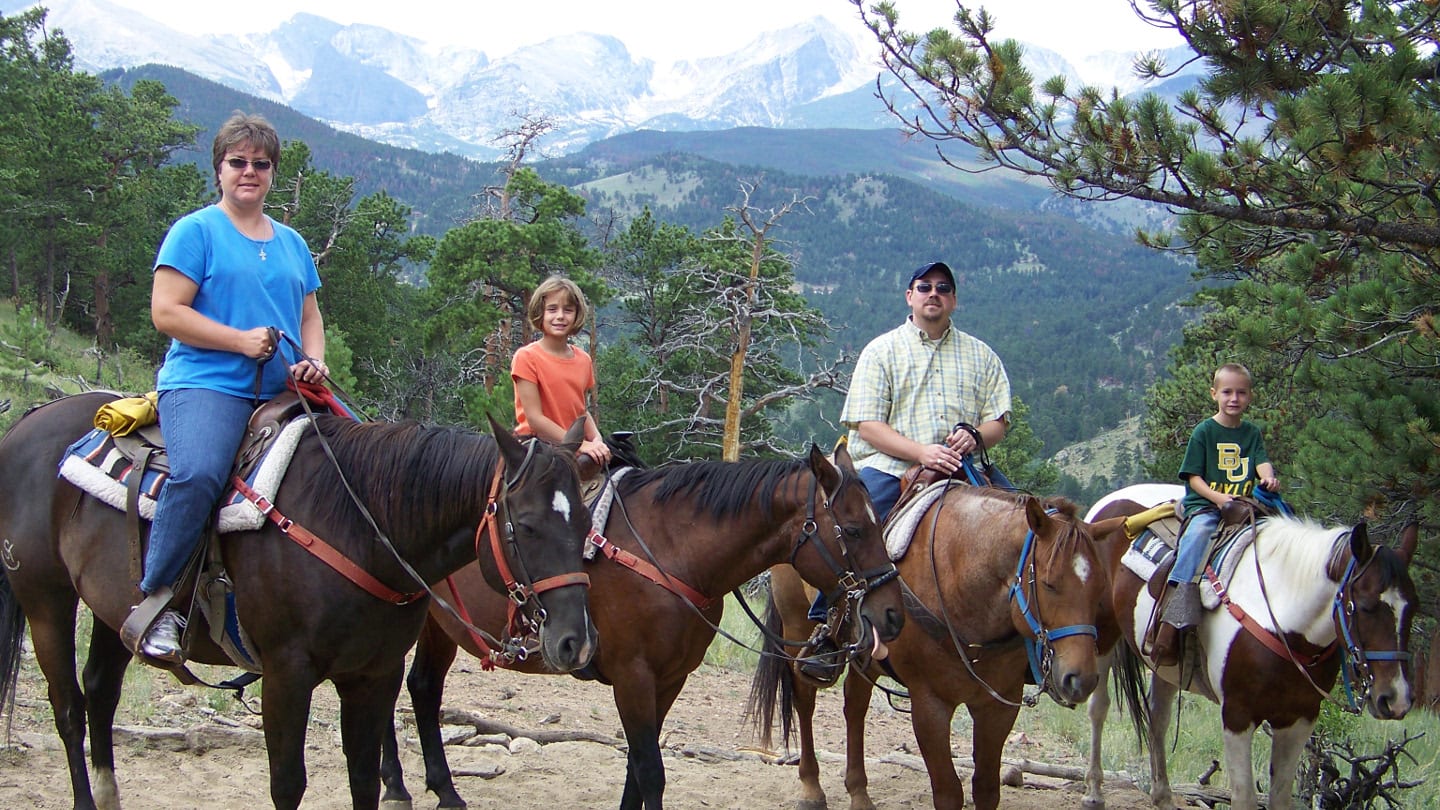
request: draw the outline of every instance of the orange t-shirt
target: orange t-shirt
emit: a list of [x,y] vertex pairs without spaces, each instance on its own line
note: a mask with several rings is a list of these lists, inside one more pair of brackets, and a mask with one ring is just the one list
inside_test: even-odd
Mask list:
[[[568,429],[575,420],[587,411],[587,393],[595,388],[593,364],[589,355],[578,347],[574,347],[570,358],[557,357],[545,351],[538,341],[521,347],[513,357],[511,375],[513,380],[527,380],[538,386],[543,415],[564,429]],[[517,434],[536,435],[530,426],[517,393],[514,401],[517,423]]]

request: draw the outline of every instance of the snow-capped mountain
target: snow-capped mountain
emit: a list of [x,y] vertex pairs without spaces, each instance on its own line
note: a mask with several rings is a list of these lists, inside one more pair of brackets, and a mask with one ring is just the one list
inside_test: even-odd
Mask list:
[[[612,37],[581,33],[557,37],[492,60],[480,51],[438,46],[371,25],[344,25],[309,14],[298,14],[275,29],[262,34],[195,37],[103,0],[46,0],[48,29],[62,31],[71,43],[78,68],[92,72],[157,63],[168,64],[250,94],[277,101],[338,128],[385,143],[431,151],[457,151],[485,160],[498,154],[494,138],[518,125],[517,115],[544,117],[556,126],[545,142],[547,151],[565,153],[612,135],[639,129],[692,130],[745,126],[874,128],[894,125],[873,95],[877,73],[876,44],[867,32],[847,33],[824,17],[761,35],[745,48],[725,56],[663,64],[633,57],[622,42]],[[1105,54],[1075,66],[1053,51],[1028,46],[1027,59],[1035,76],[1066,75],[1070,80],[1133,89],[1129,54]]]

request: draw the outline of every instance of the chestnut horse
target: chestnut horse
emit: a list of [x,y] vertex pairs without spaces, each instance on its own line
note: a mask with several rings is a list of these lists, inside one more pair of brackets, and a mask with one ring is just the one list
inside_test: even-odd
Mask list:
[[[1104,668],[1114,665],[1140,739],[1147,739],[1152,773],[1151,799],[1158,809],[1175,807],[1164,753],[1172,703],[1181,688],[1219,703],[1224,734],[1224,760],[1235,810],[1253,810],[1259,804],[1251,762],[1254,733],[1261,724],[1269,724],[1272,737],[1269,809],[1290,809],[1298,760],[1315,724],[1322,703],[1343,672],[1348,709],[1358,712],[1362,705],[1377,719],[1400,719],[1413,704],[1408,644],[1418,594],[1407,570],[1416,546],[1416,527],[1407,527],[1398,550],[1370,544],[1364,522],[1352,527],[1324,527],[1312,521],[1270,516],[1255,523],[1254,542],[1242,548],[1228,584],[1207,579],[1201,588],[1224,593],[1223,609],[1209,610],[1197,631],[1196,653],[1172,667],[1153,668],[1148,705],[1144,701],[1136,639],[1143,639],[1156,606],[1146,582],[1122,561],[1131,543],[1122,527],[1097,540],[1110,572],[1113,614],[1106,617],[1125,639],[1101,659]],[[1151,506],[1184,498],[1183,486],[1145,483],[1111,493],[1089,510],[1093,519],[1138,514]],[[1102,808],[1101,732],[1111,703],[1104,681],[1090,698],[1091,742],[1085,807]]]
[[[958,705],[965,704],[974,724],[972,798],[978,810],[993,810],[999,803],[1002,748],[1021,707],[1027,674],[1057,701],[1070,706],[1086,698],[1097,684],[1095,622],[1108,586],[1090,535],[1096,528],[1079,521],[1074,503],[957,484],[927,509],[898,563],[909,616],[900,637],[889,643],[886,661],[853,659],[843,685],[847,743],[845,781],[852,810],[873,809],[864,762],[864,722],[876,678],[889,674],[910,692],[912,725],[929,775],[935,808],[959,809],[965,793],[951,758],[951,719]],[[817,685],[782,658],[764,656],[753,679],[750,709],[767,747],[778,693],[785,739],[789,744],[791,705],[799,716],[801,809],[814,810],[827,806],[820,782],[812,726]],[[782,624],[784,638],[807,638],[815,625],[807,617],[810,595],[784,567],[772,570],[769,624]]]
[[[833,464],[813,446],[807,459],[687,463],[645,470],[630,469],[615,484],[615,497],[603,538],[604,553],[590,563],[591,603],[601,642],[588,674],[611,686],[628,745],[626,780],[620,807],[661,810],[665,777],[659,740],[666,715],[713,640],[724,606],[723,596],[776,563],[792,562],[807,580],[842,600],[860,600],[858,612],[865,636],[887,641],[897,636],[903,621],[901,598],[866,492],[843,449]],[[439,716],[444,678],[460,645],[475,656],[485,653],[452,617],[435,611],[421,636],[408,681],[426,765],[426,788],[439,796],[439,808],[465,807],[455,790],[441,741]],[[461,600],[479,626],[494,628],[505,622],[505,602],[483,587],[474,571],[468,569],[453,576]],[[385,751],[386,806],[410,806],[391,736]],[[505,666],[532,674],[552,671],[534,661],[500,662]]]
[[[416,597],[386,601],[358,586],[266,521],[262,530],[222,534],[223,559],[234,587],[235,610],[262,671],[263,726],[270,766],[270,796],[275,808],[298,808],[306,786],[304,746],[313,690],[325,679],[333,682],[341,701],[341,730],[354,808],[378,807],[381,736],[391,719],[404,670],[404,657],[420,631],[429,607],[424,586],[477,558],[498,583],[500,570],[516,571],[517,585],[543,613],[543,654],[557,670],[585,666],[596,644],[581,567],[581,546],[590,527],[571,454],[533,442],[526,447],[502,432],[494,438],[457,429],[351,421],[334,415],[315,416],[273,501],[278,512],[325,541],[393,594]],[[115,396],[93,392],[57,400],[27,413],[0,439],[0,537],[4,538],[0,593],[0,699],[12,701],[26,621],[68,760],[76,809],[119,808],[111,728],[130,654],[117,632],[141,595],[129,576],[126,516],[55,475],[68,446],[89,431],[98,408]],[[188,628],[190,661],[230,665],[196,613]],[[95,617],[82,686],[76,679],[77,605],[81,599]],[[568,583],[537,597],[528,586],[546,581]],[[93,792],[84,757],[87,722],[95,786]],[[183,803],[183,797],[156,797],[154,804]]]

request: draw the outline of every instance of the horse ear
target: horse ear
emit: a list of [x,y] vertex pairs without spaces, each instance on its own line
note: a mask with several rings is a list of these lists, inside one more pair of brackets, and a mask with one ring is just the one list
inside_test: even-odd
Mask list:
[[1418,522],[1412,521],[1403,528],[1401,534],[1401,544],[1396,550],[1397,555],[1402,559],[1407,566],[1412,562],[1414,553],[1417,547],[1418,539]]
[[1373,553],[1373,549],[1369,541],[1366,521],[1362,519],[1352,528],[1350,542],[1351,554],[1359,566],[1368,563]]
[[841,479],[841,474],[818,447],[812,442],[808,456],[809,465],[824,491],[828,493],[834,493],[838,490]]
[[517,468],[524,460],[525,450],[523,446],[506,427],[497,421],[493,415],[487,413],[487,418],[490,424],[492,434],[496,440],[502,458],[511,469]]
[[842,440],[837,443],[831,457],[836,466],[847,473],[852,475],[856,472],[854,467],[852,458],[848,450],[848,442]]
[[1027,518],[1027,522],[1032,531],[1039,532],[1045,524],[1048,518],[1043,503],[1037,498],[1027,495],[1025,498],[1025,509]]
[[572,454],[578,451],[580,445],[584,439],[586,417],[581,414],[572,424],[563,436],[561,444],[570,450]]

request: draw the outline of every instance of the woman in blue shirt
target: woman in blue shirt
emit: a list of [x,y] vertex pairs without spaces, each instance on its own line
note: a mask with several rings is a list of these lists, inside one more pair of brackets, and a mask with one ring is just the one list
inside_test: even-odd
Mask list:
[[[175,221],[160,246],[154,268],[151,312],[154,325],[173,339],[157,378],[160,420],[172,473],[160,492],[139,587],[146,597],[174,586],[197,549],[225,485],[256,399],[267,400],[284,391],[288,373],[310,383],[326,378],[324,327],[315,296],[320,284],[316,265],[305,241],[295,230],[266,216],[264,205],[280,160],[280,141],[274,128],[263,117],[236,113],[221,126],[214,139],[212,159],[220,201]],[[140,644],[141,656],[163,664],[182,663],[183,617],[171,608],[155,621]],[[298,340],[304,354],[272,338],[271,327]],[[284,362],[265,362],[278,355]]]

